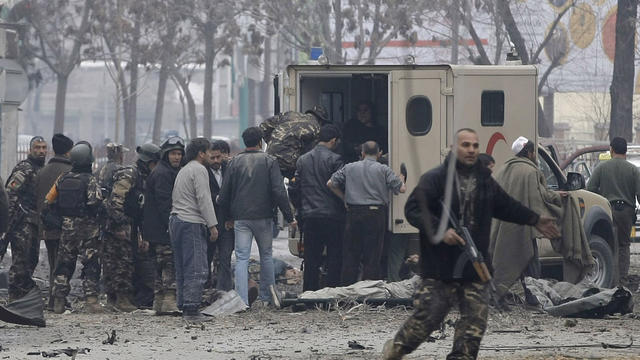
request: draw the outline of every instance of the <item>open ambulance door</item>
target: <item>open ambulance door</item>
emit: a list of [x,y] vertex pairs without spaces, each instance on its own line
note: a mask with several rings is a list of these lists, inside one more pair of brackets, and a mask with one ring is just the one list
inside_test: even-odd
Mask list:
[[390,78],[391,106],[391,112],[389,128],[390,158],[390,165],[396,174],[401,174],[401,167],[406,168],[407,176],[406,183],[408,192],[392,197],[390,209],[390,221],[389,228],[395,233],[415,233],[416,229],[407,222],[404,215],[404,209],[408,196],[416,186],[422,174],[441,163],[441,149],[443,136],[446,132],[446,124],[445,113],[446,99],[441,90],[446,82],[446,71],[439,69],[429,70],[393,71]]

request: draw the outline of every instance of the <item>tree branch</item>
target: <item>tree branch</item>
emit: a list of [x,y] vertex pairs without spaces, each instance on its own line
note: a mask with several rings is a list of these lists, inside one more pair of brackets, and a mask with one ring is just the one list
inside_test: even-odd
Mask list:
[[560,63],[557,59],[553,59],[551,63],[547,68],[541,77],[538,84],[538,93],[540,94],[542,90],[542,89],[546,83],[550,74],[553,69],[560,65]]
[[530,64],[529,54],[526,48],[525,42],[519,30],[509,6],[509,0],[497,0],[497,4],[504,23],[506,29],[510,39],[514,44],[523,64]]
[[[480,56],[480,65],[491,65],[491,62],[483,46],[482,41],[478,35],[472,22],[470,18],[466,12],[462,12],[463,20],[465,26],[468,30],[473,40],[477,50]],[[460,11],[457,8],[456,11]]]
[[538,58],[541,52],[543,51],[547,44],[553,36],[555,30],[562,17],[567,13],[569,9],[575,6],[575,1],[577,0],[572,0],[572,4],[564,8],[561,13],[559,13],[552,23],[547,34],[542,42],[534,54],[531,59],[531,63],[535,64],[538,63]]

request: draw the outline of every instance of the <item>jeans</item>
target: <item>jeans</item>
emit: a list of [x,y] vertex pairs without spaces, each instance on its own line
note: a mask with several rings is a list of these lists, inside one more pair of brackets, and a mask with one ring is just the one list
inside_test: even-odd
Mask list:
[[258,247],[260,258],[260,279],[259,296],[260,300],[272,302],[269,290],[269,286],[275,284],[275,278],[272,254],[272,234],[273,218],[264,218],[266,219],[246,220],[237,220],[234,222],[235,234],[235,250],[236,256],[235,279],[235,289],[247,306],[248,304],[248,265],[252,243],[252,238],[255,236]]
[[207,257],[207,238],[208,230],[204,224],[186,222],[181,220],[177,216],[171,215],[169,222],[170,237],[172,245],[176,275],[176,288],[178,308],[183,309],[198,309],[201,303],[204,285],[207,279],[208,272]]

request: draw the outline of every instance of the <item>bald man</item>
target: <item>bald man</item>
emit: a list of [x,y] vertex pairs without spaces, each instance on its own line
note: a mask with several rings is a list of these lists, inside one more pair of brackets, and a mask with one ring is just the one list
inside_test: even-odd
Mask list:
[[396,175],[389,166],[379,163],[378,159],[381,154],[378,144],[372,140],[362,144],[362,160],[348,164],[333,174],[327,184],[336,195],[343,199],[347,208],[346,226],[343,243],[343,262],[341,276],[341,282],[343,286],[348,286],[358,281],[360,265],[362,263],[362,280],[373,280],[380,279],[379,269],[387,221],[387,208],[390,200],[389,195],[390,191],[397,195],[406,192],[405,179]]

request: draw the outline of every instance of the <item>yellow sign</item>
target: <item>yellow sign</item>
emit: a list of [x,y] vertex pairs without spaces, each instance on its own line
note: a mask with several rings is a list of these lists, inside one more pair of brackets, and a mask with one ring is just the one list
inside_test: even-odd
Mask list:
[[599,153],[599,160],[602,161],[610,160],[611,158],[610,152]]
[[596,17],[594,12],[590,5],[586,3],[581,3],[572,9],[572,13],[569,20],[569,28],[572,39],[576,46],[582,49],[586,48],[591,44],[595,37],[596,29],[595,22],[596,24]]

